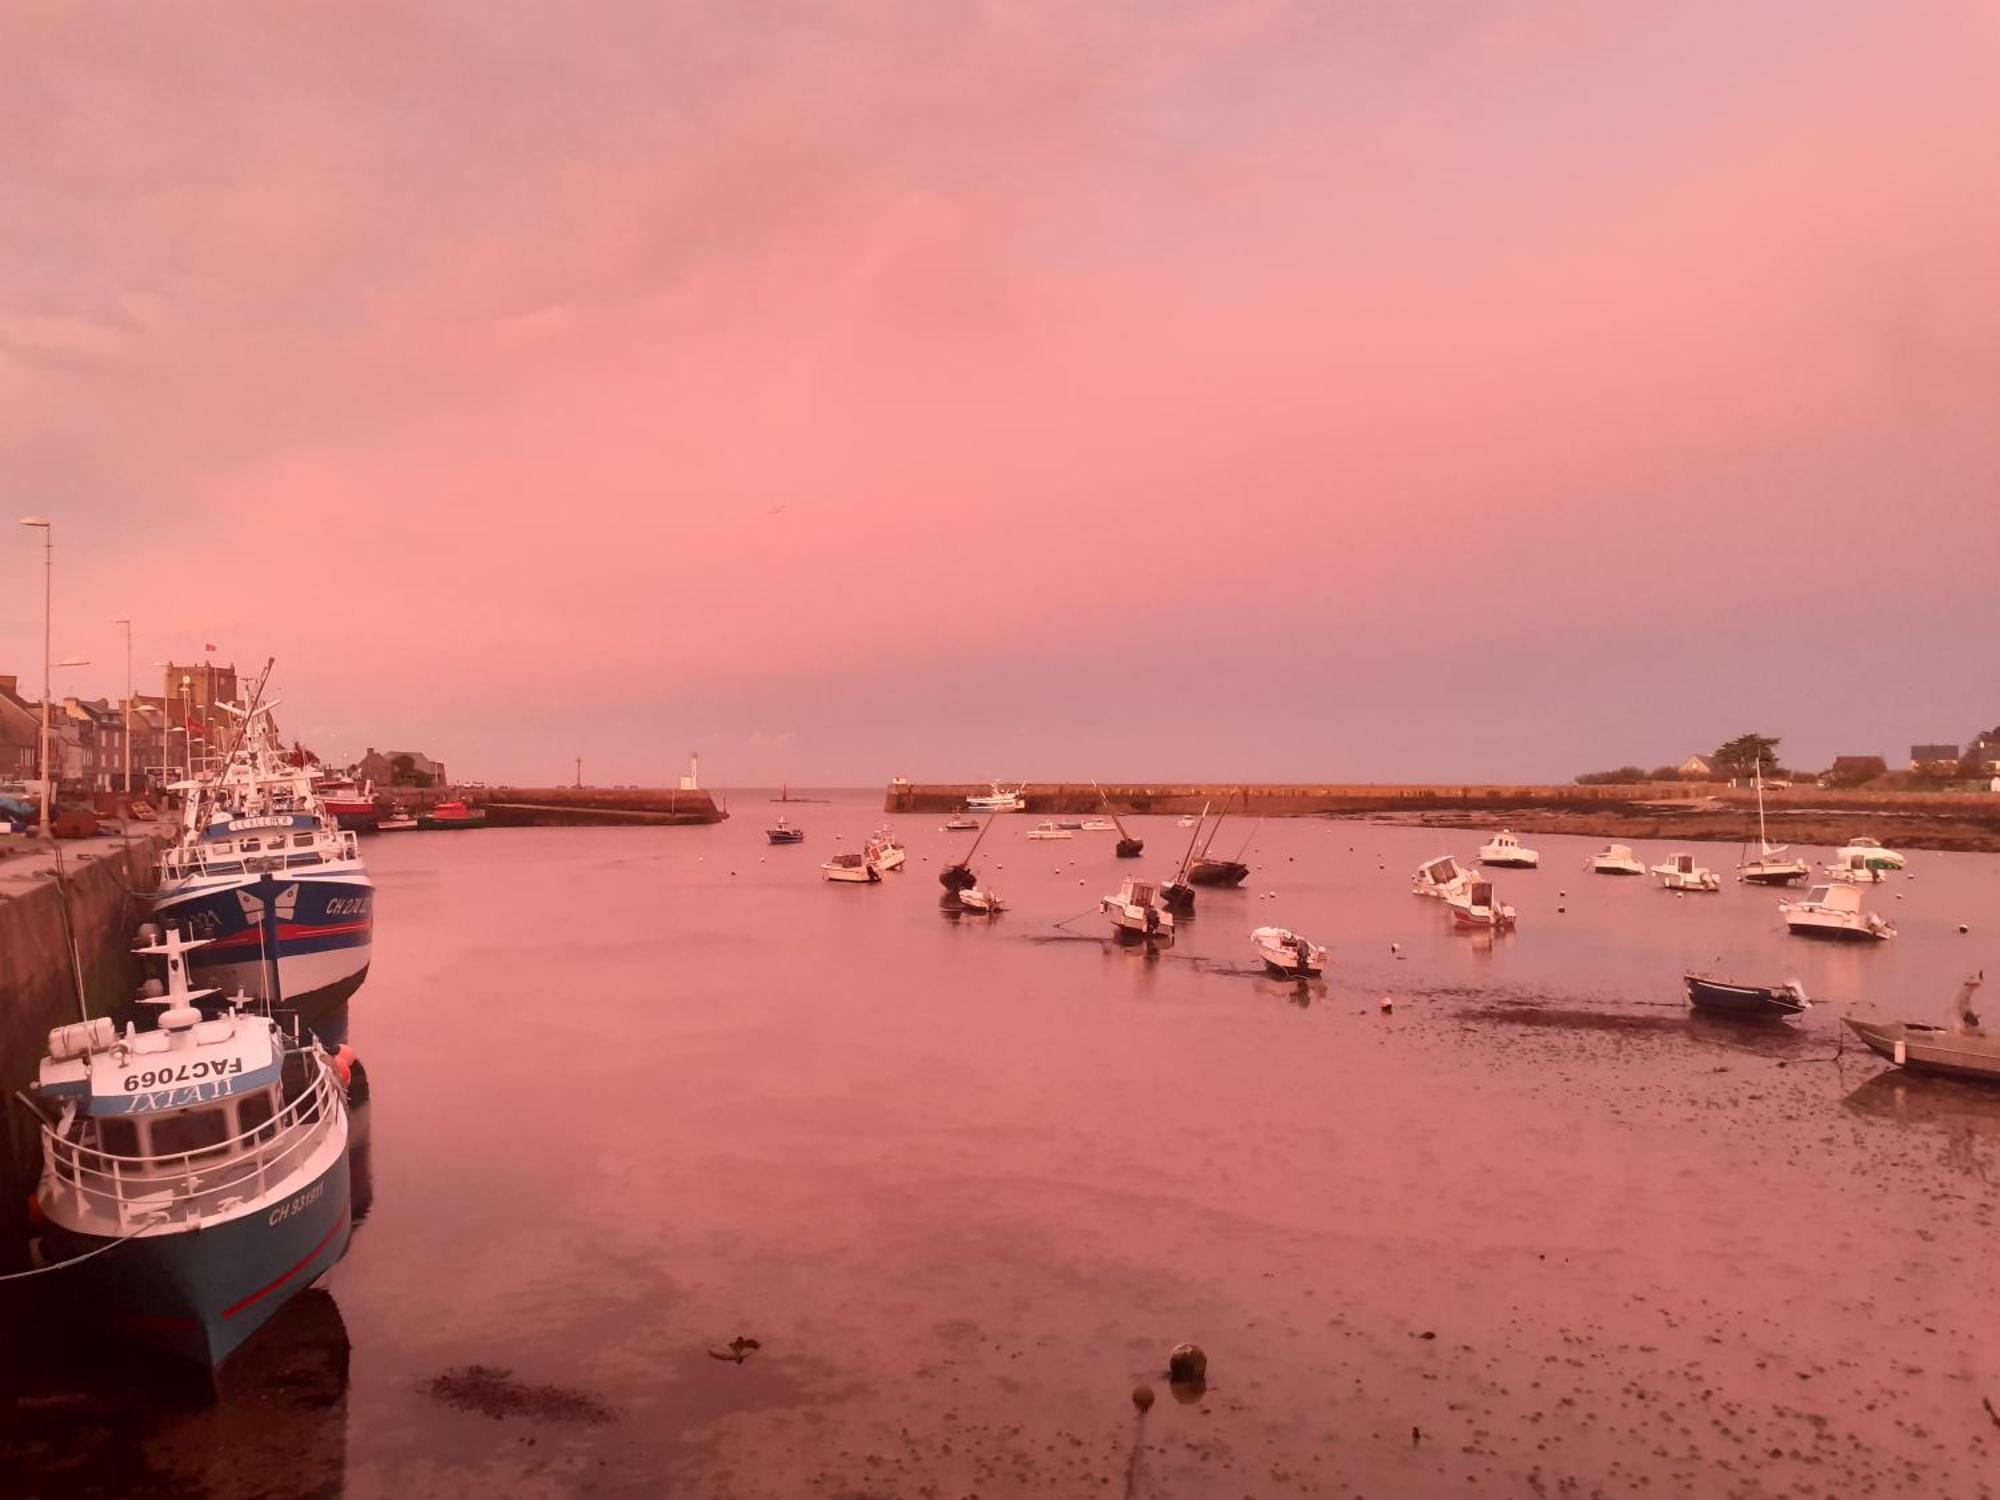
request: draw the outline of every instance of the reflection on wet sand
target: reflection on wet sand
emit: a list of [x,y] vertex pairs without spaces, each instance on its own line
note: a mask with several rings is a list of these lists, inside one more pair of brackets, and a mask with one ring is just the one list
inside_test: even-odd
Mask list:
[[0,1423],[0,1472],[10,1476],[7,1494],[28,1497],[211,1497],[215,1500],[332,1500],[345,1490],[349,1341],[340,1310],[329,1292],[313,1287],[296,1296],[222,1370],[213,1388],[206,1372],[178,1362],[80,1339],[70,1322],[48,1317],[23,1330],[33,1362],[14,1371],[8,1414]]

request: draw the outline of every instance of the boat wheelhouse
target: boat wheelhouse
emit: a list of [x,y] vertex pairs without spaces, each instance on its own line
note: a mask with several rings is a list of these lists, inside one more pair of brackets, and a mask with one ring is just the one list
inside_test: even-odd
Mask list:
[[80,1262],[65,1273],[84,1313],[144,1341],[212,1368],[221,1364],[286,1302],[325,1272],[345,1251],[350,1228],[349,1140],[344,1090],[332,1060],[319,1044],[289,1037],[271,1017],[234,1006],[208,1019],[194,1003],[208,996],[188,986],[185,956],[200,946],[173,933],[139,952],[167,958],[169,987],[154,1029],[117,1028],[105,1017],[55,1029],[40,1067],[34,1101],[41,1116],[44,1169],[35,1200],[47,1225],[38,1248],[45,1263]]
[[1445,896],[1445,906],[1455,929],[1498,929],[1515,927],[1517,915],[1515,909],[1499,900],[1491,882],[1468,878],[1462,889]]
[[1451,856],[1447,855],[1432,860],[1420,867],[1412,877],[1411,887],[1414,894],[1438,899],[1446,899],[1462,891],[1473,877]]
[[864,848],[865,855],[879,871],[885,873],[902,868],[906,860],[906,849],[895,837],[891,830],[883,827],[870,837]]
[[1651,872],[1659,881],[1661,888],[1679,892],[1720,892],[1721,878],[1712,870],[1696,864],[1694,855],[1686,853],[1677,853],[1668,856],[1667,860],[1651,867]]
[[1803,936],[1864,941],[1885,940],[1895,936],[1895,927],[1878,916],[1863,909],[1861,892],[1852,885],[1831,884],[1811,887],[1800,901],[1779,903],[1779,909],[1791,933]]
[[1890,872],[1887,868],[1871,862],[1864,854],[1852,853],[1843,861],[1824,866],[1825,875],[1828,879],[1852,885],[1886,883]]
[[1906,857],[1899,852],[1884,847],[1878,840],[1864,836],[1856,836],[1836,852],[1836,859],[1845,866],[1851,859],[1859,858],[1872,868],[1885,871],[1900,871],[1906,866]]
[[1619,844],[1613,844],[1590,858],[1589,867],[1593,873],[1618,876],[1644,876],[1647,868],[1635,856],[1630,846]]
[[1479,849],[1479,861],[1482,865],[1517,868],[1537,868],[1539,863],[1539,852],[1524,847],[1510,830],[1503,830]]
[[881,878],[880,871],[874,862],[862,853],[847,852],[835,854],[821,865],[823,879],[837,883],[877,883]]

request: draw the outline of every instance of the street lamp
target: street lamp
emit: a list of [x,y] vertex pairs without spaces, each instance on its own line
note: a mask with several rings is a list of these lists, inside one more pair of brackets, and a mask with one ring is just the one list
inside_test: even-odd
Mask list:
[[127,653],[127,676],[124,709],[124,741],[123,792],[129,800],[132,791],[131,773],[133,661],[132,621],[128,618],[120,618],[112,622],[125,626]]
[[42,775],[42,793],[40,801],[39,836],[46,840],[50,835],[50,810],[52,798],[52,785],[50,773],[50,703],[52,684],[51,638],[52,626],[52,521],[42,517],[29,516],[20,518],[20,525],[44,531],[45,565],[44,654],[44,676],[40,733],[40,755]]

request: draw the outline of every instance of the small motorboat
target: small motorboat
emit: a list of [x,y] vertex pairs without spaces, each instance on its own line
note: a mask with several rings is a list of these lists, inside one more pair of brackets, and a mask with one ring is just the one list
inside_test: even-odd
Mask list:
[[1045,821],[1029,831],[1027,837],[1031,840],[1065,840],[1073,838],[1073,830],[1053,821]]
[[1183,815],[1178,821],[1178,827],[1188,828],[1197,826],[1197,819],[1192,815]]
[[975,885],[960,889],[957,893],[957,898],[964,912],[976,915],[995,916],[1004,911],[1004,906],[997,894]]
[[865,843],[865,854],[878,870],[884,873],[902,868],[906,860],[906,851],[890,829],[884,828],[879,830]]
[[1491,882],[1469,879],[1462,890],[1452,893],[1445,898],[1446,908],[1455,929],[1485,929],[1494,930],[1512,928],[1516,925],[1516,909],[1498,900]]
[[377,822],[376,831],[380,833],[417,830],[420,826],[418,818],[412,813],[399,810],[385,815]]
[[1411,887],[1414,894],[1438,899],[1447,899],[1462,892],[1472,879],[1471,873],[1462,868],[1454,857],[1447,855],[1435,859],[1420,867],[1412,878]]
[[1811,1006],[1800,982],[1794,978],[1779,986],[1742,985],[1688,973],[1684,977],[1690,1006],[1705,1013],[1739,1019],[1775,1019],[1798,1015]]
[[1158,902],[1158,888],[1150,881],[1127,878],[1115,894],[1101,897],[1101,909],[1110,919],[1115,937],[1123,941],[1169,941],[1173,936],[1175,915]]
[[1515,835],[1504,829],[1479,849],[1479,861],[1482,865],[1518,868],[1538,868],[1539,853],[1522,846]]
[[877,883],[882,877],[875,863],[864,854],[849,852],[834,855],[822,864],[822,876],[827,881],[843,883]]
[[1824,867],[1827,878],[1852,885],[1882,883],[1887,881],[1890,872],[1887,868],[1873,863],[1863,854],[1850,854],[1844,862],[1830,864]]
[[462,801],[453,799],[439,802],[418,815],[419,827],[426,830],[452,830],[482,827],[486,821],[485,808],[472,808]]
[[1249,936],[1267,970],[1280,977],[1295,978],[1315,978],[1323,973],[1327,957],[1327,948],[1285,928],[1269,926],[1253,930]]
[[1902,870],[1906,864],[1905,855],[1884,847],[1879,841],[1869,837],[1856,836],[1836,852],[1837,862],[1845,867],[1852,858],[1859,857],[1874,869],[1890,871]]
[[1851,885],[1821,885],[1811,887],[1801,901],[1779,903],[1778,908],[1791,932],[1803,936],[1868,941],[1895,937],[1895,926],[1862,908],[1860,891]]
[[950,819],[942,826],[942,831],[952,832],[963,831],[975,831],[981,826],[978,820],[968,815],[961,814]]
[[32,1100],[41,1118],[43,1169],[35,1203],[47,1226],[38,1249],[46,1265],[61,1265],[80,1314],[214,1370],[345,1253],[351,1225],[349,1127],[345,1090],[334,1061],[315,1040],[299,1041],[240,995],[207,1019],[196,1002],[217,992],[189,987],[186,954],[203,944],[172,929],[158,942],[136,951],[166,958],[166,991],[141,1000],[162,1008],[149,1031],[98,1017],[51,1031]]
[[1988,1034],[1970,1008],[1971,997],[1983,982],[1983,971],[1964,980],[1954,1004],[1954,1020],[1946,1027],[1917,1022],[1874,1022],[1848,1016],[1845,1023],[1873,1050],[1907,1071],[2000,1083],[2000,1035]]
[[1080,831],[1091,832],[1111,832],[1116,831],[1116,826],[1112,820],[1105,818],[1094,818],[1085,820],[1079,825]]
[[1647,868],[1635,857],[1631,847],[1621,844],[1613,844],[1590,858],[1589,867],[1593,873],[1620,876],[1644,876]]
[[1678,853],[1669,856],[1665,862],[1651,867],[1651,873],[1658,879],[1662,889],[1683,892],[1719,892],[1721,888],[1720,876],[1706,867],[1697,865],[1692,854]]
[[782,816],[773,826],[767,829],[767,841],[773,845],[786,845],[803,843],[805,835],[803,829],[790,823]]

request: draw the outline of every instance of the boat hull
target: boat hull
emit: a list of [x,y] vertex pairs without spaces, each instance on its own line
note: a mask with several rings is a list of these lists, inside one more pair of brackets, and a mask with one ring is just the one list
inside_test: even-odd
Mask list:
[[1633,877],[1642,876],[1645,872],[1640,868],[1597,865],[1593,864],[1592,869],[1594,874],[1623,877]]
[[486,815],[481,812],[472,817],[437,817],[425,812],[418,817],[418,828],[428,831],[454,831],[486,827]]
[[772,830],[767,832],[768,842],[773,845],[788,845],[804,843],[804,835],[802,830],[792,830],[784,831]]
[[1905,1070],[2000,1084],[2000,1037],[1970,1036],[1943,1029],[1909,1023],[1875,1023],[1848,1017],[1845,1024],[1871,1049]]
[[1249,872],[1247,865],[1236,861],[1202,860],[1194,863],[1187,871],[1186,880],[1193,885],[1216,887],[1238,887],[1246,879]]
[[1508,856],[1498,855],[1490,856],[1482,853],[1479,858],[1479,863],[1484,866],[1525,869],[1537,869],[1539,864],[1538,857]]
[[[275,998],[331,1049],[347,1042],[349,1000],[366,979],[372,951],[372,884],[358,869],[338,874],[266,874],[159,891],[152,900],[156,920],[207,941],[187,954],[194,983],[217,989],[221,1000],[241,991],[255,998]],[[278,994],[270,994],[274,968]]]
[[[292,1298],[324,1274],[346,1251],[351,1225],[349,1156],[343,1150],[323,1172],[285,1199],[231,1219],[168,1233],[142,1234],[61,1274],[86,1313],[127,1337],[212,1369],[220,1366]],[[43,1233],[43,1253],[49,1262],[73,1259],[118,1241],[51,1224]]]
[[1764,869],[1747,868],[1739,871],[1739,878],[1747,883],[1776,886],[1785,886],[1803,884],[1811,872],[1803,867],[1782,868]]
[[1801,1013],[1806,1008],[1793,993],[1785,988],[1734,985],[1690,975],[1684,978],[1691,1007],[1706,1013],[1740,1019],[1784,1019]]
[[1835,920],[1817,919],[1811,914],[1786,914],[1786,925],[1793,935],[1823,940],[1857,942],[1874,942],[1886,940],[1891,933],[1846,925]]

